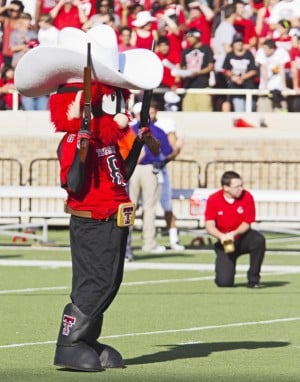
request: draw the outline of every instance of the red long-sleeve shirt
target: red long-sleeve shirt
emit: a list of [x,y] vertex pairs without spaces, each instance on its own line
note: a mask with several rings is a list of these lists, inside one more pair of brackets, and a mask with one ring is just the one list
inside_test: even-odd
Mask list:
[[[116,212],[120,203],[125,203],[130,201],[125,188],[126,184],[125,179],[125,169],[123,160],[119,152],[118,145],[105,146],[100,140],[94,139],[90,139],[89,148],[87,159],[85,165],[85,181],[82,189],[79,193],[74,193],[67,188],[68,194],[67,204],[74,210],[90,211],[93,219],[104,219],[110,216]],[[66,185],[69,172],[73,163],[77,148],[77,134],[67,134],[62,139],[58,151],[58,158],[60,162],[61,170],[60,176],[62,185]]]

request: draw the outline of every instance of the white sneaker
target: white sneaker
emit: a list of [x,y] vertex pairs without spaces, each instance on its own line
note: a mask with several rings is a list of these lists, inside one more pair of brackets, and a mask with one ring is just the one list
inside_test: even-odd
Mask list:
[[147,252],[155,254],[160,254],[165,252],[166,251],[166,247],[158,245],[157,246],[151,249],[148,249],[144,247],[141,249],[145,252]]
[[172,243],[174,244],[170,244],[170,248],[176,251],[184,251],[185,249],[185,247],[184,246],[177,243]]
[[125,261],[128,262],[134,261],[134,257],[131,253],[131,255],[126,255],[125,257]]

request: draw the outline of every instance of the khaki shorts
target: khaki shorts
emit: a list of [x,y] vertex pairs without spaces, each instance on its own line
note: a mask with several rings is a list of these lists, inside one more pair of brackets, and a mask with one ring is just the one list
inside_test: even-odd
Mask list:
[[[270,112],[274,111],[273,107],[272,106],[272,99],[267,96],[259,96],[257,102],[257,112]],[[286,101],[282,101],[281,104],[281,109],[286,110],[287,106]]]
[[184,97],[182,103],[182,111],[194,111],[211,112],[212,110],[211,96],[207,94],[191,94],[187,93]]

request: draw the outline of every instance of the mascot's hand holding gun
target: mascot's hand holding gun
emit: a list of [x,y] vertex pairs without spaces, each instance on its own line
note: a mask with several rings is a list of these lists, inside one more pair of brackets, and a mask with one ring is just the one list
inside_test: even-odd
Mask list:
[[[135,137],[128,125],[128,113],[125,108],[131,89],[149,90],[158,86],[162,77],[162,65],[157,56],[149,50],[135,49],[118,54],[115,31],[107,25],[100,25],[90,29],[87,33],[75,28],[65,28],[60,31],[57,46],[51,47],[39,46],[26,53],[19,62],[15,74],[16,85],[20,93],[32,98],[44,94],[51,94],[49,104],[51,119],[57,132],[65,132],[57,151],[60,167],[61,186],[67,190],[66,212],[70,213],[70,239],[72,262],[72,279],[71,302],[66,305],[63,312],[54,361],[55,364],[70,369],[89,371],[97,371],[112,367],[123,367],[123,359],[118,351],[97,341],[101,331],[104,313],[113,301],[121,284],[128,232],[128,226],[133,223],[134,207],[129,198],[126,189],[126,183],[132,173],[144,142],[152,146],[152,150],[158,150],[159,146],[146,129],[139,137]],[[145,67],[151,67],[151,73],[145,76]],[[88,46],[88,64],[86,67],[86,52]],[[89,68],[83,76],[83,67]]]
[[87,50],[87,65],[84,69],[84,111],[82,125],[80,130],[78,134],[78,139],[80,150],[80,162],[85,163],[87,155],[89,144],[89,140],[91,135],[90,131],[91,109],[91,104],[92,94],[91,89],[92,85],[91,62],[91,45],[89,42],[87,45],[88,49]]

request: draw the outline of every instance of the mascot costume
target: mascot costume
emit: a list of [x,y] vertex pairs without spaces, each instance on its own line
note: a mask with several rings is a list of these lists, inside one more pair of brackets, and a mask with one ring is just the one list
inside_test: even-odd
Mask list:
[[54,360],[54,364],[69,369],[88,371],[99,371],[104,369],[124,366],[121,354],[113,348],[97,341],[101,333],[103,315],[117,294],[122,280],[127,239],[129,226],[133,224],[135,207],[129,198],[126,189],[127,182],[134,169],[142,147],[145,143],[156,155],[159,151],[159,144],[152,136],[148,126],[142,126],[136,137],[128,125],[129,114],[126,107],[130,89],[151,90],[159,85],[163,72],[161,62],[152,51],[144,49],[135,49],[119,53],[117,47],[117,38],[112,28],[106,25],[99,25],[86,32],[73,28],[61,29],[56,46],[39,46],[27,52],[18,63],[15,73],[15,84],[20,93],[26,96],[33,97],[50,94],[49,106],[51,119],[57,132],[65,132],[57,151],[60,168],[61,186],[66,189],[68,195],[64,210],[70,214],[70,240],[72,264],[72,277],[71,302],[66,305],[63,311]]

